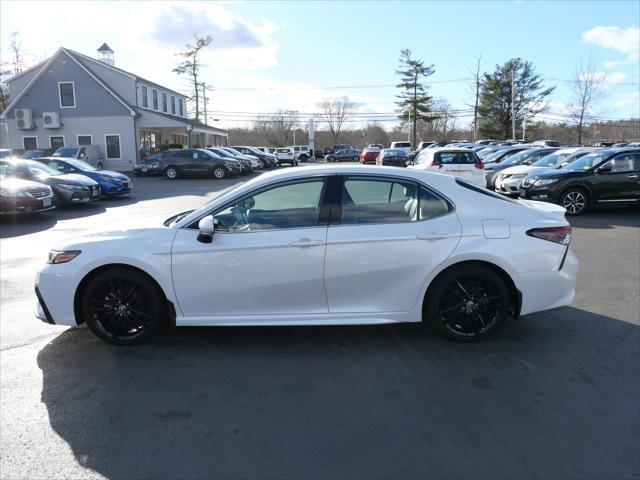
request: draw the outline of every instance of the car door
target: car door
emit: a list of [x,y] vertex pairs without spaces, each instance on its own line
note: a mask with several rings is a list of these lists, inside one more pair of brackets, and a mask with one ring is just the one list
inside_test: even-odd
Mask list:
[[405,179],[388,176],[352,175],[341,177],[339,208],[333,209],[327,236],[327,247],[325,265],[325,281],[330,313],[363,313],[407,311],[413,308],[430,273],[454,251],[461,234],[461,227],[450,202],[430,188]]
[[612,202],[631,200],[640,198],[640,185],[639,181],[640,169],[639,154],[634,152],[624,152],[615,156],[604,164],[592,174],[592,178],[593,186],[592,191],[593,195],[597,201],[606,202]]
[[198,241],[199,232],[195,225],[178,230],[172,248],[172,271],[174,287],[181,311],[188,317],[260,315],[268,322],[267,315],[304,314],[320,314],[328,312],[323,275],[327,228],[327,208],[324,202],[327,180],[326,176],[312,176],[261,188],[234,200],[212,212],[216,229],[211,244]]

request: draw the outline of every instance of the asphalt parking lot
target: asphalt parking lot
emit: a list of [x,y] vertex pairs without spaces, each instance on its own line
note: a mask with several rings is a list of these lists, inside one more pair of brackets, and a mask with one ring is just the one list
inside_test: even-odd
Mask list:
[[42,478],[235,478],[244,479],[327,478],[597,478],[636,479],[640,477],[640,216],[637,209],[600,210],[574,220],[573,248],[581,263],[576,299],[570,307],[529,315],[509,324],[488,341],[477,344],[452,344],[416,325],[357,327],[226,328],[187,328],[165,333],[149,343],[135,348],[117,348],[99,341],[84,327],[76,329],[46,325],[34,318],[33,279],[49,248],[65,235],[124,219],[172,213],[193,208],[245,178],[225,180],[201,179],[172,181],[147,177],[134,179],[135,191],[131,196],[15,220],[0,219],[1,300],[0,313],[0,474],[3,479]]

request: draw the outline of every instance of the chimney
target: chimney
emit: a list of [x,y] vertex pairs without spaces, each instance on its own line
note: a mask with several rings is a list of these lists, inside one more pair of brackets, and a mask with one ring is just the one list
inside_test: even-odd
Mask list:
[[114,53],[109,46],[104,42],[101,47],[97,50],[98,54],[98,59],[102,62],[109,65],[114,66]]

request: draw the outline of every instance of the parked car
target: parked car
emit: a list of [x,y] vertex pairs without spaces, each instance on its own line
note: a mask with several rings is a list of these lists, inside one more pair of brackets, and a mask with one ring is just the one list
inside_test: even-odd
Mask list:
[[515,202],[450,176],[412,170],[359,166],[318,166],[310,177],[308,169],[285,169],[243,184],[197,209],[170,216],[163,222],[153,219],[136,221],[134,225],[105,225],[102,230],[66,239],[55,245],[36,277],[37,318],[52,324],[74,326],[85,323],[98,338],[120,346],[145,342],[167,322],[177,326],[346,324],[424,322],[455,341],[467,342],[481,340],[496,332],[508,319],[569,304],[574,296],[578,262],[570,247],[571,229],[560,207],[539,202]]
[[348,144],[337,144],[332,147],[324,147],[323,152],[323,156],[325,157],[334,153],[340,150],[354,149],[354,147]]
[[10,149],[0,149],[0,158],[7,158],[13,156],[13,151]]
[[483,163],[472,151],[465,149],[443,147],[438,149],[424,149],[416,158],[413,165],[409,167],[418,170],[427,170],[454,176],[483,188],[486,186]]
[[600,142],[595,143],[591,146],[596,147],[611,147],[617,142],[607,141],[602,141]]
[[420,152],[424,149],[436,143],[437,142],[429,141],[421,141],[415,149],[410,151],[407,155],[409,160],[409,161],[413,161]]
[[164,152],[161,157],[159,164],[160,171],[169,179],[175,179],[182,176],[212,176],[217,179],[222,179],[226,177],[241,173],[241,165],[239,160],[221,157],[206,149],[184,149]]
[[498,176],[505,169],[519,165],[528,165],[547,155],[559,149],[555,147],[548,147],[544,148],[532,147],[518,152],[507,157],[498,163],[494,162],[487,163],[485,171],[487,183],[486,187],[492,190],[495,189],[495,183]]
[[412,149],[413,148],[411,143],[407,141],[393,141],[395,142],[391,142],[389,148],[392,149],[399,149],[397,148],[404,150],[405,154],[408,154]]
[[295,166],[299,164],[299,162],[307,162],[311,156],[308,146],[290,146],[286,147],[276,148],[276,156],[280,165],[284,163],[289,164]]
[[33,159],[48,156],[48,150],[40,149],[35,149],[33,150],[27,150],[20,155],[20,158],[27,159]]
[[[514,166],[508,166],[500,172],[498,174],[495,180],[495,191],[506,195],[519,196],[520,187],[527,175],[536,173],[547,170],[551,168],[559,168],[584,155],[594,150],[591,148],[572,148],[564,149],[552,149],[552,153],[539,157],[534,161],[530,163],[522,162],[524,163]],[[524,151],[511,157],[507,161],[509,163],[518,156],[528,152]],[[549,150],[547,149],[531,149],[534,150]]]
[[[25,213],[38,213],[54,209],[56,207],[55,198],[51,187],[42,183],[24,180],[17,178],[9,178],[0,173],[0,211],[0,215],[9,215]],[[4,169],[0,165],[0,172]]]
[[161,174],[159,167],[159,163],[162,155],[162,153],[154,153],[138,161],[134,167],[134,173],[136,176],[149,175],[157,175]]
[[366,148],[379,148],[377,149],[381,150],[385,148],[383,144],[371,144]]
[[133,187],[133,183],[129,177],[121,173],[107,170],[99,170],[91,165],[81,160],[70,159],[58,157],[43,157],[35,160],[45,164],[61,173],[70,174],[77,174],[86,176],[97,182],[100,186],[101,196],[117,196],[130,193]]
[[97,200],[101,197],[100,185],[95,181],[83,175],[62,173],[44,164],[37,161],[24,159],[2,159],[0,162],[0,174],[9,177],[13,177],[45,184],[49,186],[53,190],[57,205],[86,203],[90,201]]
[[261,167],[262,163],[254,156],[243,155],[238,153],[233,153],[226,149],[222,147],[210,147],[206,149],[211,151],[215,154],[222,157],[229,158],[233,158],[239,160],[243,171],[248,173],[252,171]]
[[249,159],[254,169],[259,168],[265,168],[265,162],[254,155],[250,154],[244,154],[230,147],[223,146],[225,147],[215,147],[226,152],[230,154],[238,159],[244,158]]
[[640,204],[640,148],[624,148],[622,149],[603,149],[585,155],[560,169],[553,169],[527,176],[521,185],[520,194],[521,198],[557,203],[565,208],[568,215],[580,215],[592,207],[603,205]]
[[407,167],[408,158],[406,152],[403,148],[388,148],[381,151],[376,159],[376,165],[382,166]]
[[532,142],[531,145],[536,146],[559,147],[561,146],[559,141],[553,140],[539,140]]
[[265,168],[269,168],[274,167],[278,165],[278,161],[275,155],[262,152],[254,147],[248,146],[232,146],[230,147],[242,154],[247,155],[252,155],[263,161]]
[[377,157],[382,149],[377,146],[370,145],[361,151],[359,161],[364,164],[368,163],[375,164]]
[[55,157],[72,158],[82,160],[99,169],[104,169],[105,158],[99,145],[84,145],[82,146],[67,146],[58,148],[51,156]]
[[348,149],[338,150],[326,156],[325,161],[332,162],[351,161],[355,162],[359,161],[360,157],[360,151],[356,149],[350,148]]

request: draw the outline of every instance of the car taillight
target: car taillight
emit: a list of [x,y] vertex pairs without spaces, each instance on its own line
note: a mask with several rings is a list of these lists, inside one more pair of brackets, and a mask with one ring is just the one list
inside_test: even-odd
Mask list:
[[526,234],[533,237],[546,240],[563,245],[569,245],[571,241],[572,231],[572,226],[563,226],[561,227],[555,227],[535,228],[527,231]]
[[475,168],[480,169],[484,169],[484,163],[483,165],[482,161],[479,161],[474,164]]

